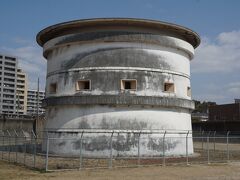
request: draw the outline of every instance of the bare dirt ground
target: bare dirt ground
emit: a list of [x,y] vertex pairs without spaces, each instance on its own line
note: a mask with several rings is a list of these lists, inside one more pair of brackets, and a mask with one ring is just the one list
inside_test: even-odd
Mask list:
[[93,170],[71,171],[52,172],[46,173],[28,169],[24,167],[18,165],[14,165],[6,162],[0,161],[0,180],[8,180],[12,179],[21,180],[70,180],[78,179],[91,180],[111,180],[109,179],[120,180],[157,180],[161,179],[166,180],[222,180],[240,180],[240,163],[221,164],[201,165],[179,166],[167,166],[163,167],[159,166],[146,167],[132,168],[104,169]]

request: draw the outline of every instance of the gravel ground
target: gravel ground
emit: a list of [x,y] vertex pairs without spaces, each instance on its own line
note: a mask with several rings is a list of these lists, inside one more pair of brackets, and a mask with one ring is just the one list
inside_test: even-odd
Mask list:
[[240,180],[240,163],[219,164],[203,165],[177,166],[164,166],[166,167],[156,166],[151,167],[129,168],[106,169],[75,171],[69,171],[53,172],[45,173],[33,170],[27,169],[27,168],[1,161],[0,162],[0,180],[8,180],[12,179],[21,180],[63,180],[67,179],[68,180],[80,179],[89,180],[108,180],[112,179],[117,180],[145,180],[143,179],[152,180],[157,180],[161,179],[166,180],[222,180]]

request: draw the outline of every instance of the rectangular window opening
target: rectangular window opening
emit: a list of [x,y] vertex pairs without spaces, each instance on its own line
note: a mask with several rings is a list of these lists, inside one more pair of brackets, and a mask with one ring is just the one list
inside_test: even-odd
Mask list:
[[91,89],[90,80],[80,80],[78,81],[77,81],[76,85],[76,89],[77,91],[86,90],[90,90]]
[[164,83],[164,90],[165,92],[169,92],[173,93],[174,91],[174,83]]
[[136,90],[137,88],[137,80],[121,80],[121,90]]
[[56,93],[57,89],[57,83],[51,83],[49,87],[49,93]]
[[16,58],[12,57],[5,56],[5,59],[13,61],[16,61]]

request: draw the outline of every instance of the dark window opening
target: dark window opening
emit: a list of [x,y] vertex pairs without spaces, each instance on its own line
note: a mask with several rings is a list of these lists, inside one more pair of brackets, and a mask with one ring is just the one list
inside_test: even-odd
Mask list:
[[172,83],[165,83],[164,86],[164,91],[167,92],[174,92],[174,84]]
[[5,56],[5,59],[13,61],[16,61],[16,58]]
[[137,86],[137,81],[135,80],[121,80],[121,89],[124,90],[136,90]]
[[76,84],[76,89],[77,91],[82,90],[90,90],[91,89],[90,84],[90,80],[79,80]]
[[57,84],[56,83],[52,83],[51,85],[50,83],[49,92],[52,93],[56,93],[57,89]]

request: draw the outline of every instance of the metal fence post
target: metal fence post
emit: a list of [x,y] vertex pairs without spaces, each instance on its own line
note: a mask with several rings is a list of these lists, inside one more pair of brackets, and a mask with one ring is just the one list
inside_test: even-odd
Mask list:
[[215,154],[215,150],[216,138],[216,131],[214,131],[214,152]]
[[2,147],[3,145],[2,154],[2,161],[3,159],[4,152],[5,150],[5,145],[4,147],[5,141],[4,143],[5,139],[5,134],[3,130],[3,141],[2,139],[3,142]]
[[80,159],[79,170],[83,169],[82,168],[83,162],[82,154],[82,150],[83,140],[84,131],[82,131],[80,141],[80,150],[79,159],[80,157],[79,161]]
[[11,142],[11,138],[10,140],[11,135],[9,131],[7,129],[8,137],[8,160],[10,163],[10,150],[11,152],[10,148],[11,144],[10,146]]
[[202,132],[202,151],[203,149],[203,140],[205,139],[203,137],[204,133],[204,129]]
[[163,166],[165,166],[165,136],[167,132],[165,130],[163,137]]
[[15,151],[16,155],[16,159],[15,160],[17,164],[18,154],[18,146],[17,141],[18,135],[15,129],[14,128],[15,138],[15,149],[16,153]]
[[110,153],[109,164],[109,168],[112,168],[112,140],[114,132],[113,130],[110,138]]
[[207,154],[208,160],[208,164],[210,164],[210,160],[209,147],[209,134],[207,137]]
[[33,166],[35,169],[36,165],[36,147],[37,141],[37,137],[33,130],[32,129],[32,133],[34,138],[34,146],[33,159]]
[[141,132],[140,130],[138,137],[138,166],[140,166],[140,138]]
[[24,164],[23,162],[24,166],[26,162],[26,147],[27,139],[25,135],[23,130],[22,130],[24,138]]
[[186,137],[186,161],[187,165],[189,165],[188,152],[188,138],[189,132],[188,130]]
[[45,170],[47,173],[48,169],[48,163],[49,149],[49,139],[48,134],[47,132],[47,137],[46,148],[46,152],[45,165]]
[[228,163],[230,159],[229,148],[229,137],[230,131],[228,131],[227,134],[227,161]]

